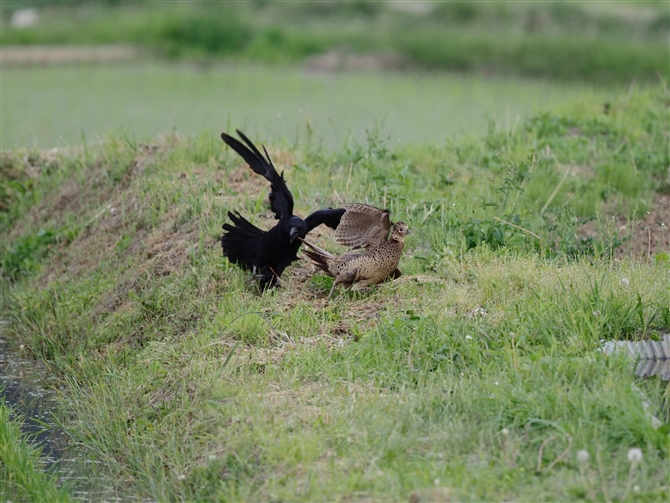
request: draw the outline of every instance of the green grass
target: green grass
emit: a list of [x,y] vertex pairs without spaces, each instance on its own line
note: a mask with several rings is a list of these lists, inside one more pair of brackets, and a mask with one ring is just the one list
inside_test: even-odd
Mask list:
[[[3,173],[12,173],[11,184],[3,188],[2,240],[10,250],[33,242],[41,264],[14,275],[4,269],[2,306],[8,333],[49,364],[65,388],[66,429],[89,458],[100,460],[111,482],[141,499],[200,501],[280,500],[479,501],[655,501],[667,499],[668,426],[655,430],[648,414],[667,420],[669,398],[665,383],[635,379],[629,361],[600,353],[601,340],[655,337],[670,330],[670,269],[664,260],[611,260],[613,234],[603,221],[603,237],[587,243],[574,238],[578,215],[589,217],[609,205],[627,211],[644,206],[667,182],[667,89],[633,89],[608,103],[584,103],[491,131],[479,140],[457,140],[445,145],[393,148],[373,131],[365,143],[349,142],[334,153],[307,142],[297,148],[259,139],[285,174],[300,213],[346,201],[367,201],[389,209],[413,229],[401,265],[403,277],[363,293],[342,292],[329,302],[330,281],[301,264],[286,271],[282,288],[260,296],[244,272],[223,260],[217,241],[227,210],[239,210],[261,226],[269,225],[264,203],[268,187],[212,134],[140,144],[129,135],[108,137],[99,145],[49,152],[15,150],[4,153]],[[59,229],[60,237],[48,245],[25,238],[41,229]],[[642,448],[643,459],[634,465],[626,459],[629,448]],[[336,250],[332,233],[324,231],[318,242]],[[569,163],[581,168],[558,186]],[[587,449],[591,460],[580,464],[575,453]],[[494,217],[515,223],[525,231],[502,223]]]
[[[427,4],[433,12],[412,14],[394,9],[395,3],[361,2],[328,5],[322,2],[161,3],[135,3],[114,6],[84,2],[65,6],[45,3],[35,4],[42,12],[42,21],[35,28],[17,29],[5,25],[1,44],[89,44],[122,43],[135,44],[167,57],[206,59],[225,57],[229,60],[283,63],[297,63],[312,55],[334,50],[356,53],[395,53],[409,66],[547,77],[556,79],[612,83],[655,80],[658,74],[668,76],[668,42],[670,18],[659,2],[611,3],[609,9],[596,6],[591,2],[549,2],[537,3],[483,2]],[[18,4],[7,2],[6,10],[14,10]]]
[[487,116],[510,128],[516,128],[521,120],[538,111],[553,108],[562,103],[580,100],[584,102],[606,101],[616,97],[617,90],[578,84],[562,84],[545,81],[498,77],[483,79],[467,75],[419,73],[377,73],[311,74],[295,69],[242,66],[215,66],[206,71],[190,65],[152,63],[143,65],[3,68],[2,149],[26,146],[45,148],[82,145],[83,141],[94,142],[108,134],[120,132],[144,141],[176,131],[181,134],[192,136],[208,131],[217,136],[228,123],[264,125],[258,132],[266,140],[305,140],[306,126],[311,126],[315,140],[321,140],[331,150],[339,149],[347,138],[364,144],[367,130],[381,129],[397,145],[437,144],[452,138],[487,133]]
[[57,477],[44,471],[39,468],[41,449],[30,442],[21,431],[21,418],[13,417],[10,409],[3,401],[0,405],[0,472],[3,480],[0,486],[0,496],[5,501],[33,501],[66,502],[71,501],[66,488],[59,488]]

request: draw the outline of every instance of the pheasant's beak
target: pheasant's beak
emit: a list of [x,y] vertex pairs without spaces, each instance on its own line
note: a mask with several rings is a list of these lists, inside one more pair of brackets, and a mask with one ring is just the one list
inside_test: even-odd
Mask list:
[[290,241],[291,243],[298,237],[300,232],[299,231],[298,227],[291,227],[290,230]]

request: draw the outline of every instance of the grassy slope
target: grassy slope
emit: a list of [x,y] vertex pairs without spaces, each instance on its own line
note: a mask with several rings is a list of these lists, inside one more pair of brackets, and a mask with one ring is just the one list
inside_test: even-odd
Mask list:
[[20,29],[4,26],[1,44],[82,44],[125,43],[136,44],[165,56],[193,58],[226,57],[230,59],[270,62],[295,62],[327,51],[396,53],[407,64],[430,68],[506,73],[606,83],[656,79],[658,74],[668,76],[668,38],[670,18],[658,2],[641,2],[636,5],[613,4],[604,9],[593,9],[593,2],[564,2],[518,3],[502,2],[436,3],[431,13],[415,14],[399,11],[381,2],[336,2],[190,3],[134,4],[113,8],[84,2],[83,5],[53,6],[37,3],[43,14],[41,22],[34,28]]
[[[268,188],[214,137],[168,138],[153,145],[139,145],[126,138],[109,138],[100,148],[54,153],[7,152],[3,157],[3,305],[12,335],[50,363],[67,386],[73,438],[108,467],[110,476],[135,494],[159,500],[329,499],[404,500],[413,493],[418,499],[499,500],[627,499],[650,502],[667,497],[668,436],[653,427],[642,406],[641,385],[655,415],[668,414],[668,389],[658,382],[636,383],[627,362],[599,354],[600,340],[655,335],[670,328],[670,269],[663,253],[652,261],[609,262],[611,233],[592,243],[574,242],[572,211],[586,216],[604,203],[629,209],[648,200],[653,191],[668,186],[667,90],[631,91],[605,108],[599,102],[558,115],[543,115],[516,130],[492,131],[483,141],[393,152],[374,134],[366,145],[348,145],[332,157],[307,144],[296,152],[269,147],[276,164],[285,168],[299,211],[349,201],[368,201],[389,208],[415,231],[401,265],[405,276],[361,296],[345,292],[330,303],[325,297],[331,283],[302,264],[286,275],[284,288],[259,297],[243,272],[223,261],[216,241],[227,210],[240,210],[262,226],[271,224],[263,202]],[[578,169],[561,186],[545,213],[540,213],[571,160]],[[641,447],[644,459],[632,468],[625,455],[630,447]],[[542,241],[494,219],[495,215],[534,231]],[[581,466],[574,457],[578,449],[588,449],[592,461]],[[332,248],[333,237],[325,230],[320,241]],[[577,251],[592,253],[583,259],[569,259]]]

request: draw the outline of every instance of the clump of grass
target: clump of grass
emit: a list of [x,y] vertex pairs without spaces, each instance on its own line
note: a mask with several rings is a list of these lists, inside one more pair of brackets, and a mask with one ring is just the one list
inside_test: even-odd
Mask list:
[[7,501],[38,501],[67,502],[71,501],[67,489],[59,486],[57,477],[49,473],[39,469],[41,449],[24,436],[21,431],[21,418],[12,415],[11,409],[3,402],[0,406],[0,465],[2,469],[3,484],[0,488],[0,495]]
[[49,154],[32,151],[17,151],[10,153],[4,151],[0,157],[0,229],[4,232],[8,230],[18,216],[39,199],[39,193],[35,186],[40,176],[47,176],[58,171],[59,161],[57,157]]
[[[425,495],[482,500],[520,500],[628,497],[667,498],[664,430],[656,430],[648,414],[661,415],[667,396],[663,386],[649,383],[642,397],[627,359],[600,353],[602,339],[635,339],[670,330],[670,269],[661,261],[614,260],[599,247],[571,252],[575,215],[589,216],[584,205],[562,221],[546,215],[568,203],[567,190],[587,199],[607,185],[623,201],[638,205],[646,191],[653,191],[664,158],[657,105],[666,106],[664,90],[635,91],[604,109],[600,102],[565,115],[544,115],[516,129],[492,130],[484,139],[436,147],[391,149],[380,132],[371,132],[366,144],[349,144],[334,155],[309,145],[287,151],[274,146],[270,152],[303,209],[337,205],[344,201],[366,201],[388,208],[414,230],[402,261],[403,277],[363,293],[345,292],[328,301],[328,283],[300,263],[282,276],[282,288],[260,295],[245,272],[223,260],[218,241],[227,210],[240,210],[259,226],[270,226],[263,209],[268,188],[214,137],[170,138],[145,146],[125,137],[111,137],[95,150],[68,153],[60,170],[37,180],[31,189],[42,195],[14,212],[13,224],[3,235],[17,242],[27,221],[49,229],[66,224],[79,230],[70,242],[56,243],[30,273],[2,286],[8,333],[49,365],[66,386],[67,431],[91,459],[100,460],[113,483],[128,485],[130,494],[159,500],[220,500],[373,498],[386,500]],[[562,181],[570,158],[597,173],[609,165],[636,167],[651,180],[629,192],[614,179],[580,171]],[[573,455],[584,448],[598,460],[598,483],[583,484],[590,475]],[[644,459],[632,472],[625,453],[634,446],[644,450]],[[628,481],[640,490],[607,486],[609,479]],[[317,238],[327,247],[334,246],[333,234],[326,230]],[[61,212],[44,212],[46,204],[63,199]],[[606,150],[634,137],[631,150]],[[490,230],[491,239],[467,239]]]

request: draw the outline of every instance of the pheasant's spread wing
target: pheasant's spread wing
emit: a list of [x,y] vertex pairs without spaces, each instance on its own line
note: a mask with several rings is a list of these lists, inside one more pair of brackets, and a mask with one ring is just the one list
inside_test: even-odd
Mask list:
[[335,233],[336,239],[339,243],[352,249],[364,248],[367,249],[386,241],[391,227],[388,210],[382,210],[376,207],[370,205],[359,203],[343,205],[345,212],[340,221]]

